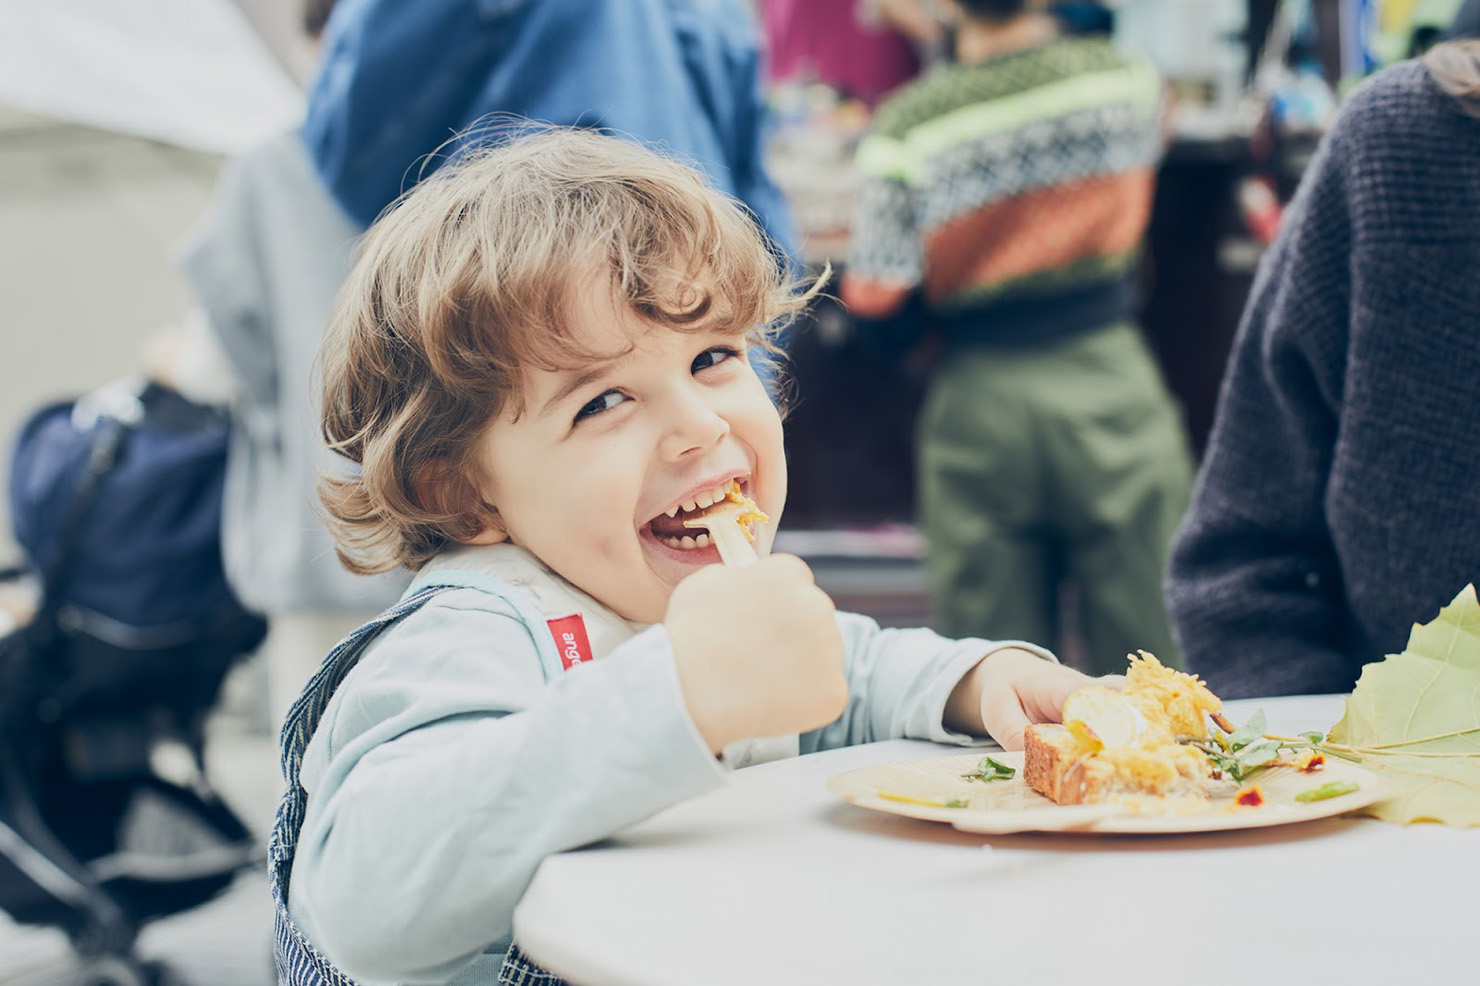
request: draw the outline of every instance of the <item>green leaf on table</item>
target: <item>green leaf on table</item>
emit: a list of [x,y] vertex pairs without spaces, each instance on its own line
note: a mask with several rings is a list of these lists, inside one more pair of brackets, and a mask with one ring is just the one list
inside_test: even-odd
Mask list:
[[1457,826],[1480,826],[1480,603],[1472,586],[1467,586],[1432,622],[1414,627],[1406,650],[1366,666],[1353,693],[1347,698],[1344,716],[1330,731],[1326,742],[1358,753],[1364,765],[1376,771],[1385,783],[1386,796],[1363,811],[1390,822],[1434,821]]
[[1414,624],[1405,653],[1431,658],[1480,672],[1480,605],[1473,585],[1467,585],[1449,606],[1442,608],[1437,618],[1428,624]]

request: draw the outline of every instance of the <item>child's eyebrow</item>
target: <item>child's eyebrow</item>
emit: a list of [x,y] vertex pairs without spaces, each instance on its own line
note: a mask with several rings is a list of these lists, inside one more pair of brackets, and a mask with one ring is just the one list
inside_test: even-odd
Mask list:
[[607,373],[619,360],[618,357],[595,362],[580,372],[568,376],[555,393],[541,405],[535,416],[542,418],[548,416],[554,408],[575,392]]

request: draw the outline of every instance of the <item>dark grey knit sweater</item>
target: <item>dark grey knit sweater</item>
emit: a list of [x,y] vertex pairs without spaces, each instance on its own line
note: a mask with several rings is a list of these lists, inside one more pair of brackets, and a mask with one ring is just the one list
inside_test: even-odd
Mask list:
[[1169,560],[1168,601],[1186,663],[1224,697],[1348,691],[1365,664],[1404,647],[1412,623],[1428,621],[1466,584],[1480,577],[1480,121],[1464,115],[1434,86],[1420,62],[1385,69],[1354,93],[1306,174],[1275,244],[1263,261],[1227,368],[1212,435],[1194,501]]

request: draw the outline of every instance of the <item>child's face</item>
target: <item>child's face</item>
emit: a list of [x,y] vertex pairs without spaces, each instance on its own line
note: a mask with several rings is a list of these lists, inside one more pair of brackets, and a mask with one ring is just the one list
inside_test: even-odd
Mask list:
[[532,552],[562,576],[627,619],[648,623],[662,621],[672,588],[699,567],[720,561],[715,547],[687,548],[662,535],[674,524],[667,512],[736,481],[772,520],[757,528],[757,552],[767,553],[784,504],[787,482],[780,417],[745,355],[743,338],[717,329],[686,333],[650,324],[602,290],[579,298],[573,308],[579,342],[614,357],[569,370],[524,370],[525,406],[520,418],[505,410],[493,421],[483,439],[484,497],[497,508],[509,539]]

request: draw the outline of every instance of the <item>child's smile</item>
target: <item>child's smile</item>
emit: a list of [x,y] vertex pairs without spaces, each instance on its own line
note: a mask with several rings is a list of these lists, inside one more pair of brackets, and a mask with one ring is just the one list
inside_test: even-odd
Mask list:
[[[523,373],[525,409],[518,417],[506,410],[490,426],[484,440],[485,498],[496,507],[509,538],[540,557],[554,570],[626,618],[642,622],[660,622],[673,586],[699,567],[720,561],[708,533],[683,523],[724,497],[733,482],[773,519],[778,518],[785,500],[786,478],[780,418],[745,355],[745,340],[733,327],[679,331],[647,321],[604,293],[574,303],[578,343],[604,355],[561,370],[527,368]],[[755,530],[757,551],[768,552],[775,521]],[[498,540],[496,531],[479,540]]]
[[692,497],[684,499],[657,516],[648,525],[648,530],[669,548],[682,551],[693,551],[711,547],[711,541],[708,531],[691,526],[690,522],[703,516],[706,509],[717,503],[725,501],[733,485],[738,483],[741,493],[745,493],[745,484],[738,476],[732,481],[728,480],[700,491]]

